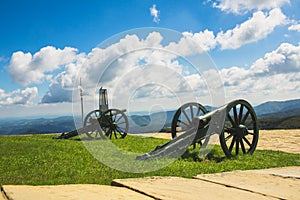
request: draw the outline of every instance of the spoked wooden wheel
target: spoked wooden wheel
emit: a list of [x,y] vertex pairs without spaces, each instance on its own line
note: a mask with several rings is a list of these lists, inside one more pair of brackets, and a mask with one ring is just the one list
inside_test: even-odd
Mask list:
[[110,109],[101,114],[100,121],[101,127],[105,133],[106,136],[111,139],[112,139],[113,136],[115,139],[120,138],[125,138],[127,134],[128,130],[128,119],[124,112],[120,110],[116,109]]
[[101,127],[98,121],[101,115],[101,111],[99,110],[94,110],[90,112],[89,112],[86,117],[85,117],[83,126],[95,125],[95,130],[86,133],[86,134],[89,138],[94,139],[99,139],[105,136],[102,133]]
[[[181,106],[176,112],[173,118],[171,130],[172,138],[174,138],[180,134],[181,133],[192,128],[196,128],[197,129],[199,127],[194,127],[196,123],[193,123],[193,119],[199,116],[203,115],[208,112],[205,108],[205,107],[200,104],[195,102],[190,102],[192,103],[187,103]],[[199,141],[197,142],[202,146],[206,146],[210,138],[206,138]],[[195,149],[195,143],[194,145],[193,143],[194,147]]]
[[248,102],[244,100],[237,100],[230,103],[227,107],[227,112],[225,122],[224,129],[220,136],[220,143],[223,150],[226,156],[230,157],[238,155],[239,153],[248,154],[252,154],[255,150],[257,145],[259,134],[258,124],[256,115],[254,110]]

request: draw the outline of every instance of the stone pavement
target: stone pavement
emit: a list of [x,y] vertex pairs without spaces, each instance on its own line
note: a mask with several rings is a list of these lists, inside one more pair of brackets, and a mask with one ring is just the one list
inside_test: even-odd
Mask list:
[[148,200],[152,198],[129,189],[122,187],[114,187],[105,185],[83,184],[79,184],[77,185],[67,185],[45,186],[9,185],[2,186],[2,198],[12,200],[80,200],[84,199],[88,200],[97,199],[113,199],[128,200],[135,199]]
[[193,179],[174,177],[151,177],[141,178],[119,179],[113,180],[112,186],[96,185],[71,185],[49,186],[12,186],[6,185],[2,186],[2,198],[15,200],[40,199],[50,200],[51,199],[71,199],[73,200],[80,199],[151,199],[177,200],[184,199],[216,199],[229,200],[254,199],[300,199],[300,167],[285,167],[271,169],[259,170],[237,171],[213,174],[204,174],[195,176]]

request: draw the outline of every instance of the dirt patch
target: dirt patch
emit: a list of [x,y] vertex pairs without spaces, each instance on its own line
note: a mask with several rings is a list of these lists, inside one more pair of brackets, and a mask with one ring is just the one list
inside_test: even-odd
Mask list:
[[[263,150],[267,150],[282,151],[292,153],[300,153],[300,129],[292,129],[290,130],[260,130],[260,132],[258,144],[257,149]],[[171,133],[148,133],[144,134],[137,134],[140,136],[148,137],[152,137],[166,139],[171,139]],[[216,141],[217,145],[220,141]]]
[[258,149],[269,150],[282,151],[291,153],[295,153],[299,154],[300,152],[300,129],[295,129],[297,130],[262,130],[260,131],[260,135],[258,143]]

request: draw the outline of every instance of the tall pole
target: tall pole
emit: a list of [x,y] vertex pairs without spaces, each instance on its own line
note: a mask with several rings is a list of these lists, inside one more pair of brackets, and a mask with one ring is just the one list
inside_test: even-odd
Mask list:
[[80,92],[81,104],[81,113],[82,123],[82,127],[84,124],[84,117],[83,102],[83,90],[81,82],[81,77],[80,79],[80,84],[79,88]]

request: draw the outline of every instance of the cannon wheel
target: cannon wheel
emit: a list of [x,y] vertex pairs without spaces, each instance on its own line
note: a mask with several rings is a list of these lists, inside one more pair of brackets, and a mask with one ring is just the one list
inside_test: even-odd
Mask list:
[[252,154],[255,150],[257,145],[259,134],[258,124],[257,119],[255,112],[253,108],[247,101],[243,100],[237,100],[230,103],[227,107],[227,113],[223,132],[219,135],[221,146],[226,156],[229,157],[236,156],[241,152],[244,154]]
[[[178,134],[178,133],[189,129],[193,127],[195,125],[192,123],[192,119],[199,116],[203,115],[208,112],[205,108],[205,107],[198,103],[194,102],[190,102],[183,105],[177,110],[173,118],[172,123],[171,130],[172,138],[175,138]],[[198,142],[201,146],[206,146],[210,138],[206,138]],[[178,127],[182,128],[180,129],[182,130],[178,130]],[[197,144],[193,144],[195,149],[195,145]]]
[[84,121],[84,126],[86,126],[90,125],[95,122],[99,123],[100,127],[95,128],[95,130],[90,132],[87,132],[86,135],[90,138],[97,139],[102,138],[104,137],[103,132],[108,138],[112,139],[113,134],[115,138],[125,138],[127,134],[128,130],[128,119],[124,112],[120,110],[116,109],[110,109],[102,113],[101,112],[100,110],[94,110],[87,114]]
[[[96,122],[97,122],[101,115],[101,111],[99,110],[94,110],[90,112],[89,112],[86,117],[85,117],[83,126],[86,126],[91,125]],[[86,135],[90,138],[94,139],[98,139],[104,137],[104,136],[102,132],[103,130],[100,129],[100,127],[95,127],[95,130],[90,132],[87,132]]]
[[105,134],[108,138],[112,139],[112,135],[113,137],[114,135],[115,139],[120,138],[125,138],[128,132],[129,122],[128,124],[128,119],[126,115],[123,111],[116,109],[110,109],[101,114],[100,121],[101,127],[105,133]]

